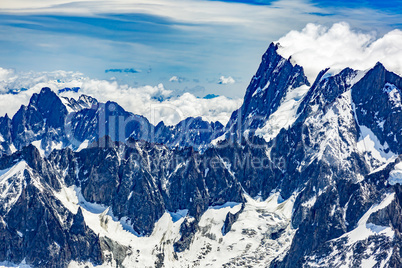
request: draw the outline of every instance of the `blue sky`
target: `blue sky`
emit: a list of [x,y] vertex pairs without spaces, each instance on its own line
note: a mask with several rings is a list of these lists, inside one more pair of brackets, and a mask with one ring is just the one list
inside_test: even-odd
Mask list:
[[[226,1],[172,0],[101,1],[52,0],[42,1],[14,0],[0,3],[0,67],[13,68],[19,71],[50,71],[57,70],[78,71],[91,78],[108,79],[114,77],[119,81],[135,86],[164,84],[165,88],[172,90],[176,93],[189,92],[201,97],[211,93],[235,98],[242,97],[251,78],[258,66],[261,57],[270,42],[277,40],[291,30],[301,30],[310,22],[330,27],[334,22],[345,21],[356,31],[369,32],[379,37],[394,29],[401,29],[402,14],[401,1],[296,1],[292,0],[276,1],[255,0],[251,1],[234,0]],[[104,72],[111,69],[131,69],[139,72]],[[179,79],[171,79],[174,75]]]

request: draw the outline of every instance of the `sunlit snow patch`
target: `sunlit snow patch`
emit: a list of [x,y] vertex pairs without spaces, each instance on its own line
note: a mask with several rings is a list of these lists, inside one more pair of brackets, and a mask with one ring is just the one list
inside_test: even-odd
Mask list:
[[402,162],[396,164],[394,168],[390,173],[388,181],[389,184],[394,185],[398,183],[402,185]]
[[391,238],[394,236],[394,232],[391,227],[387,226],[378,226],[374,224],[367,222],[370,216],[374,213],[386,207],[393,201],[394,197],[394,193],[390,193],[392,194],[387,194],[380,204],[373,205],[361,218],[357,223],[357,227],[353,230],[341,236],[340,238],[347,237],[348,239],[348,245],[354,244],[358,241],[364,240],[373,235],[383,235],[387,236]]
[[379,161],[383,163],[385,163],[389,161],[394,159],[396,157],[394,153],[390,151],[389,147],[387,143],[381,144],[377,137],[376,136],[370,129],[365,126],[361,125],[360,128],[361,133],[357,146],[358,151],[362,153],[367,152],[371,153],[372,156]]
[[394,84],[386,83],[383,89],[383,92],[387,93],[389,101],[394,105],[394,108],[402,108],[401,93],[400,91]]
[[[241,209],[242,204],[231,202],[218,206],[210,207],[202,216],[199,222],[199,228],[193,239],[189,250],[179,253],[174,251],[174,243],[180,239],[180,226],[187,217],[188,210],[181,210],[174,212],[166,211],[156,223],[151,236],[139,236],[127,230],[121,220],[117,221],[106,207],[86,202],[80,193],[79,188],[72,186],[55,193],[66,207],[75,214],[80,204],[87,225],[101,237],[108,237],[122,245],[129,247],[133,254],[127,255],[123,262],[126,267],[154,267],[160,253],[163,253],[163,262],[166,267],[184,267],[198,265],[202,267],[208,266],[219,267],[225,264],[239,264],[243,262],[254,267],[264,267],[275,258],[288,250],[295,232],[291,227],[290,223],[294,200],[294,196],[284,201],[280,198],[279,193],[274,194],[265,201],[259,201],[247,196],[244,208],[228,233],[223,234],[222,229],[228,212],[235,214]],[[93,267],[90,263],[80,263],[72,262],[69,267]]]
[[0,170],[0,203],[4,210],[7,211],[11,208],[18,199],[21,194],[23,186],[24,180],[24,170],[26,169],[27,165],[25,161],[20,161],[12,167],[4,170]]
[[278,134],[282,128],[286,128],[292,125],[296,121],[297,117],[297,110],[299,106],[301,101],[310,88],[306,85],[304,85],[294,89],[289,89],[285,97],[276,111],[272,114],[270,116],[267,121],[263,127],[256,130],[256,135],[263,137],[267,141],[269,141],[278,135]]

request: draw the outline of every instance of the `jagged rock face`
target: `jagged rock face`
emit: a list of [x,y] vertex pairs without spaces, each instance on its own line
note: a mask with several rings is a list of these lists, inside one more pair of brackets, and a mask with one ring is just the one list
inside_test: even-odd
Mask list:
[[243,141],[240,145],[230,140],[220,143],[218,147],[213,149],[208,150],[203,154],[210,159],[214,159],[216,153],[219,159],[222,159],[224,166],[230,170],[230,176],[233,176],[242,187],[249,195],[254,197],[258,195],[265,199],[271,194],[274,189],[279,189],[286,165],[282,158],[276,156],[272,157],[266,153],[270,150],[270,145],[266,143],[263,139],[255,136]]
[[90,108],[82,109],[72,115],[71,120],[68,120],[69,127],[69,131],[77,146],[82,142],[86,140],[91,141],[95,141],[107,135],[111,137],[115,141],[124,141],[130,136],[136,139],[150,140],[153,127],[145,117],[133,114],[126,111],[115,102],[106,102],[105,104],[99,103],[94,105]]
[[94,108],[99,105],[99,102],[95,99],[89,96],[85,95],[81,95],[78,99],[79,100],[75,100],[74,98],[61,97],[61,100],[68,110],[72,111],[77,112],[83,109],[88,108]]
[[401,119],[402,111],[401,99],[402,93],[402,78],[386,70],[382,64],[378,63],[375,67],[368,72],[352,89],[352,97],[356,107],[356,115],[360,125],[367,127],[373,132],[382,144],[387,143],[389,148],[393,148],[395,153],[402,154],[402,149],[400,145],[402,141],[402,123]]
[[101,247],[104,252],[109,252],[112,254],[104,254],[104,264],[112,266],[114,264],[116,264],[115,268],[116,267],[124,267],[122,264],[127,255],[131,255],[132,253],[129,248],[126,247],[121,245],[107,237],[102,237],[101,239],[100,237]]
[[[25,262],[36,267],[67,267],[71,260],[89,260],[95,264],[102,264],[102,253],[100,249],[99,239],[95,233],[85,225],[80,211],[75,215],[68,211],[53,194],[52,189],[41,177],[39,173],[28,164],[42,161],[35,147],[30,147],[18,155],[13,156],[21,162],[8,171],[10,178],[9,184],[13,187],[2,188],[2,198],[1,202],[3,206],[0,221],[0,260],[4,262],[17,263]],[[40,159],[32,159],[33,155]]]
[[226,128],[231,134],[240,139],[246,130],[253,132],[264,124],[271,114],[277,110],[282,100],[289,90],[300,87],[304,85],[308,86],[309,82],[304,74],[303,68],[297,65],[293,66],[290,60],[285,59],[277,53],[278,45],[271,43],[268,49],[262,57],[262,61],[256,74],[252,79],[246,91],[243,104],[238,110],[233,113]]
[[190,147],[198,148],[202,151],[204,151],[212,140],[222,135],[224,126],[219,122],[213,122],[209,123],[205,121],[203,121],[201,117],[194,118],[190,117],[180,122],[175,126],[165,126],[163,122],[159,123],[155,128],[155,141],[160,143],[165,144],[171,147],[177,147],[181,148]]
[[181,225],[180,230],[181,238],[174,244],[174,248],[176,252],[182,252],[189,249],[192,242],[193,237],[196,232],[197,232],[198,228],[197,222],[193,220],[189,220],[187,217]]
[[5,117],[0,117],[0,136],[1,134],[0,143],[0,155],[4,154],[3,153],[7,154],[11,154],[12,152],[10,145],[12,144],[11,123],[12,122],[6,113]]
[[[366,105],[366,113],[358,105],[371,94],[374,87],[377,95],[388,81],[379,76],[373,81],[373,72],[378,68],[378,64],[374,69],[366,74],[355,85],[353,80],[359,73],[347,68],[338,75],[323,79],[324,72],[319,76],[300,106],[300,114],[298,120],[290,129],[283,131],[277,136],[271,153],[287,156],[287,171],[289,180],[285,178],[285,184],[293,188],[282,188],[284,197],[302,185],[306,185],[296,199],[292,221],[294,228],[298,228],[286,258],[276,260],[272,263],[272,267],[287,267],[320,265],[318,266],[351,265],[363,265],[364,259],[368,259],[367,255],[361,254],[373,243],[383,243],[373,249],[376,255],[376,262],[386,262],[390,250],[398,243],[386,235],[375,237],[364,237],[348,244],[356,229],[361,228],[362,220],[373,205],[381,203],[387,192],[394,191],[393,187],[387,187],[386,179],[390,176],[381,173],[369,174],[373,165],[359,148],[363,134],[360,129],[365,122],[375,119],[379,107]],[[400,146],[388,146],[389,151],[399,154]],[[392,101],[382,98],[383,107],[389,107]],[[348,250],[360,255],[346,256]],[[364,225],[375,229],[368,220]],[[394,228],[388,222],[383,228]],[[363,140],[363,144],[366,148],[370,144]],[[367,119],[363,120],[357,118],[367,115]],[[391,217],[388,215],[384,217],[389,221]],[[375,213],[367,215],[373,218]],[[383,162],[374,166],[379,167]]]
[[400,234],[402,230],[402,219],[401,208],[402,210],[401,204],[402,194],[401,190],[402,190],[400,185],[395,187],[395,198],[390,205],[370,215],[369,220],[368,218],[368,223],[372,223],[379,226],[391,226]]
[[[299,113],[303,111],[303,109],[308,109],[315,105],[319,105],[319,109],[324,109],[324,105],[334,102],[338,97],[349,89],[350,89],[351,83],[353,79],[357,75],[357,71],[355,71],[349,68],[346,68],[337,75],[326,77],[325,76],[329,69],[326,69],[320,72],[316,80],[309,91],[301,104],[298,109]],[[312,112],[309,110],[305,115],[308,116],[308,112]]]
[[[234,223],[238,220],[239,216],[243,211],[244,207],[244,204],[243,204],[241,209],[237,212],[234,214],[233,214],[230,212],[228,212],[228,214],[226,216],[223,227],[222,226],[222,231],[223,235],[226,235],[231,229]],[[278,238],[279,236],[277,235],[274,239]]]
[[[242,202],[240,185],[229,173],[222,163],[210,171],[205,171],[208,167],[201,164],[205,162],[199,154],[193,150],[170,150],[165,146],[133,141],[129,146],[109,141],[109,147],[103,149],[97,148],[89,148],[76,153],[68,149],[53,152],[49,157],[50,165],[56,168],[59,173],[64,169],[66,186],[76,185],[81,188],[82,195],[87,201],[106,205],[111,207],[114,215],[119,218],[127,217],[137,233],[149,235],[152,231],[155,222],[161,217],[165,210],[174,211],[182,209],[188,209],[191,216],[199,218],[210,205],[219,205],[229,201]],[[67,157],[68,161],[62,161]]]
[[[25,262],[40,267],[56,265],[67,266],[71,260],[114,266],[200,266],[311,267],[367,266],[374,263],[378,266],[397,267],[401,265],[401,185],[402,178],[401,151],[401,78],[378,64],[366,73],[347,68],[335,75],[324,69],[310,88],[303,69],[278,55],[276,46],[272,44],[264,55],[263,60],[246,93],[243,106],[234,112],[228,125],[224,127],[218,123],[208,123],[199,118],[188,118],[175,126],[151,125],[145,118],[128,113],[116,103],[110,102],[103,104],[84,96],[78,100],[60,99],[47,88],[37,95],[12,118],[0,118],[3,155],[0,159],[0,240],[0,260],[15,263]],[[23,146],[38,140],[52,149],[50,141],[63,142],[61,147],[73,144],[68,134],[79,142],[70,148],[45,152],[45,159],[33,145]],[[278,122],[278,112],[292,118],[285,123]],[[89,147],[76,150],[85,140],[89,141]],[[11,144],[19,150],[12,154]],[[273,122],[277,129],[269,130]],[[48,111],[54,106],[54,114]],[[210,144],[216,138],[221,141]]]
[[211,141],[222,135],[223,125],[218,122],[205,122],[201,117],[195,118],[188,118],[180,122],[175,126],[165,126],[163,122],[154,127],[145,117],[127,112],[115,102],[100,103],[94,98],[84,95],[80,96],[78,100],[58,96],[48,88],[43,88],[40,93],[33,95],[28,106],[23,105],[11,120],[7,115],[0,118],[0,154],[10,154],[15,151],[14,147],[18,150],[34,142],[37,147],[41,150],[43,155],[48,155],[54,149],[59,149],[70,146],[75,150],[83,148],[107,135],[115,141],[124,141],[130,138],[152,142],[162,143],[172,148],[177,148],[193,147],[198,150],[202,151],[206,149]]
[[36,140],[42,140],[42,148],[46,148],[52,145],[52,141],[60,142],[64,142],[64,119],[67,114],[67,110],[58,97],[48,88],[43,88],[39,94],[34,94],[32,97],[28,106],[22,106],[14,116],[11,123],[11,135],[13,144],[17,149],[21,149],[24,146]]

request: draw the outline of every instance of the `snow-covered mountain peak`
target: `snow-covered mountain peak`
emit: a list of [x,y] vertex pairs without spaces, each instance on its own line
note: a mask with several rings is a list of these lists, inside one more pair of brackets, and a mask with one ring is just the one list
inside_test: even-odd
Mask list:
[[402,203],[401,173],[402,133],[401,77],[388,71],[380,63],[367,71],[356,71],[349,68],[336,72],[327,69],[322,71],[311,86],[302,68],[277,53],[278,45],[271,44],[263,56],[261,64],[247,89],[242,107],[234,112],[228,126],[204,121],[201,117],[185,119],[175,126],[168,126],[163,123],[153,126],[145,118],[126,111],[116,102],[100,103],[86,95],[76,99],[60,98],[46,87],[12,118],[0,117],[0,143],[2,150],[0,161],[0,233],[0,260],[12,265],[24,263],[37,267],[62,266],[78,266],[133,267],[137,266],[172,267],[203,266],[306,267],[374,266],[400,267],[401,263]]

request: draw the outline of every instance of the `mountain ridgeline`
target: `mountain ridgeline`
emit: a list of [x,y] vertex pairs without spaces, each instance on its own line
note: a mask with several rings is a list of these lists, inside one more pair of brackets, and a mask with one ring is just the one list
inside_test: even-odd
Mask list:
[[307,79],[302,68],[277,53],[279,44],[271,44],[262,58],[261,64],[247,89],[242,106],[233,113],[227,125],[205,121],[200,118],[188,118],[173,126],[153,125],[144,117],[130,113],[114,102],[101,103],[91,97],[83,95],[77,100],[61,97],[45,87],[11,118],[0,117],[0,264],[10,266],[23,264],[33,267],[82,267],[101,264],[107,267],[231,267],[402,267],[402,90],[402,78],[378,63],[371,70],[359,71],[347,68],[333,75],[329,69],[323,70],[311,85]]
[[201,117],[185,119],[174,126],[166,126],[162,121],[155,127],[144,117],[127,112],[115,102],[100,103],[94,98],[84,95],[77,100],[58,96],[49,88],[43,88],[39,94],[34,94],[27,106],[23,105],[11,119],[7,116],[0,118],[1,135],[2,135],[0,151],[3,154],[9,154],[26,146],[33,143],[47,155],[54,149],[61,149],[69,146],[75,150],[94,142],[107,135],[116,141],[124,141],[129,138],[165,144],[171,147],[195,147],[198,151],[207,146],[211,140],[221,135],[221,131],[224,126],[218,122],[207,123]]

